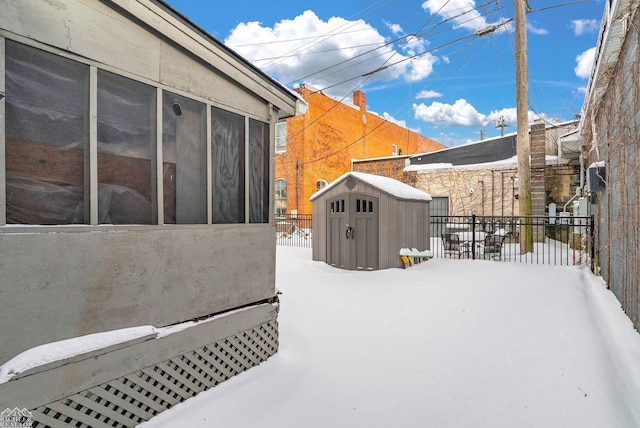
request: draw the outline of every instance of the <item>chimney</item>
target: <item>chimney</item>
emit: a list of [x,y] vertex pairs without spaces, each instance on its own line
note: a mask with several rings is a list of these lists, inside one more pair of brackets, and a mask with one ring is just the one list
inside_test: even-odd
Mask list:
[[357,106],[359,107],[361,112],[366,112],[366,96],[364,91],[358,89],[354,91],[353,96],[353,103]]
[[[531,188],[532,210],[533,216],[544,216],[546,207],[546,182],[545,178],[546,154],[546,125],[541,121],[536,120],[530,129],[530,150]],[[534,242],[544,242],[544,237],[542,234],[534,233]]]

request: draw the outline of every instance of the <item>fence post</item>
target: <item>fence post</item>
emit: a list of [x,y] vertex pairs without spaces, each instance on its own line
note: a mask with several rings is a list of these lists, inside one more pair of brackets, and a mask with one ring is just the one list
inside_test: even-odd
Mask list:
[[472,213],[471,217],[472,221],[472,245],[471,249],[472,255],[472,259],[475,259],[476,253],[475,255],[476,241],[475,229],[476,225],[476,215]]
[[594,220],[594,215],[590,215],[590,223],[588,228],[589,234],[588,238],[589,240],[589,252],[590,270],[595,274],[594,267],[595,246],[594,227],[595,229]]

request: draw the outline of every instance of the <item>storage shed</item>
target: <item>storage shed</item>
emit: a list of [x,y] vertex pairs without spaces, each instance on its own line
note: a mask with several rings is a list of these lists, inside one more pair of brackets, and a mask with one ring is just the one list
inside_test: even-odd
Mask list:
[[398,253],[403,247],[422,251],[430,249],[429,223],[429,207],[431,195],[391,178],[358,172],[348,172],[312,196],[314,238],[313,243],[313,259],[341,268],[352,270],[373,270],[404,267]]

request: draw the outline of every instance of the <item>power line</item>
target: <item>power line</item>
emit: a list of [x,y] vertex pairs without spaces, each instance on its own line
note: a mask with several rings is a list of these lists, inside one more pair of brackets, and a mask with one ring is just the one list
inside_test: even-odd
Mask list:
[[[332,73],[321,76],[317,79],[325,78],[331,75],[339,72],[343,72],[349,68],[353,67],[375,58],[392,52],[395,56],[395,52],[391,51],[383,52],[373,57],[370,57],[363,61],[352,63],[356,59],[367,55],[384,47],[390,46],[399,41],[408,39],[414,37],[417,39],[424,39],[427,37],[436,35],[441,33],[435,33],[435,30],[442,24],[452,21],[473,11],[494,3],[494,1],[489,1],[471,9],[467,10],[438,22],[430,31],[424,34],[419,34],[436,15],[441,10],[449,3],[446,1],[436,13],[431,15],[418,31],[406,35],[385,43],[375,48],[329,66],[287,83],[287,85],[306,79],[344,64],[350,63],[349,67],[339,69]],[[295,52],[296,56],[303,54],[302,49],[306,45],[302,45],[290,51],[284,56],[275,57],[274,59],[282,60],[292,56],[287,54]],[[324,34],[316,37],[317,42],[311,45],[312,46],[331,37],[343,34],[340,32],[333,32],[334,28],[330,34]],[[480,17],[473,17],[466,21],[463,21],[459,24],[465,24]],[[348,79],[333,86],[337,86],[355,79]],[[345,47],[344,49],[351,49],[354,47]],[[267,67],[271,64],[266,64],[262,66]],[[373,73],[381,70],[372,70]],[[497,11],[503,6],[498,6]],[[505,24],[497,24],[497,26],[501,26]],[[337,30],[343,26],[340,26],[334,30]],[[414,56],[407,59],[416,58]]]
[[[416,58],[432,51],[458,42],[466,39],[477,38],[477,34],[473,33],[468,35],[446,43],[428,50],[403,59],[394,63],[382,66],[372,71],[343,81],[339,83],[322,89],[325,90],[348,82],[356,79],[363,78],[367,80],[376,73],[389,67],[411,59]],[[384,119],[381,123],[354,141],[344,146],[343,147],[321,157],[304,162],[298,165],[305,165],[323,160],[335,155],[343,151],[357,143],[375,131],[381,126],[389,122]],[[342,99],[324,112],[313,121],[291,137],[293,139],[303,132],[338,105],[348,96],[346,94]],[[510,20],[498,24],[499,27],[506,25]],[[447,21],[454,19],[454,17],[450,17]],[[435,28],[442,23],[438,23],[434,28]],[[317,90],[311,93],[321,92]],[[427,24],[425,23],[421,29]]]
[[[333,87],[347,83],[354,80],[364,78],[366,82],[370,77],[379,72],[408,60],[411,60],[431,52],[437,49],[451,45],[463,40],[479,37],[479,33],[473,33],[417,54],[412,55],[394,63],[387,64],[388,60],[381,66],[371,71],[323,88],[320,90],[315,90],[313,93],[329,89]],[[354,145],[389,121],[385,120],[377,126],[365,134],[354,141],[333,152],[318,158],[304,162],[300,165],[305,165],[326,159]],[[290,138],[294,138],[312,125],[322,117],[342,102],[348,95],[346,95],[337,103],[293,136]],[[507,25],[513,21],[513,17],[509,19],[504,19],[493,27],[492,32]],[[531,11],[531,13],[576,3],[581,3],[588,0],[580,0],[580,1],[559,5],[552,6]],[[470,10],[451,17],[436,24],[432,29],[432,31],[444,22],[453,20],[471,11]],[[399,41],[410,36],[418,37],[417,32],[398,39]],[[494,2],[488,2],[477,7],[482,7]],[[335,65],[336,66],[348,62],[348,60]],[[503,9],[503,6],[499,6],[496,11]],[[464,22],[468,22],[479,17],[475,17]],[[327,70],[333,67],[328,67],[318,72]],[[388,46],[388,43],[380,47]],[[423,38],[427,36],[418,36]],[[360,85],[365,84],[362,81]],[[425,23],[421,29],[427,24]],[[313,76],[314,74],[305,77]],[[434,13],[431,17],[435,16]]]

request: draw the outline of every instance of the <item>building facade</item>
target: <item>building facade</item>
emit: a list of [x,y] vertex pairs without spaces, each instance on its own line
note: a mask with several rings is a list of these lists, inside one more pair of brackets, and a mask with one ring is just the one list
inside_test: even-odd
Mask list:
[[303,85],[296,89],[308,104],[309,108],[306,114],[293,117],[280,124],[276,138],[275,186],[276,190],[276,213],[311,213],[310,197],[317,191],[351,169],[352,160],[424,153],[445,148],[443,145],[390,122],[366,110],[366,94],[359,89],[353,93],[353,103],[337,100],[307,86]]
[[[431,211],[432,215],[466,216],[472,214],[487,216],[515,216],[519,214],[519,191],[515,134],[503,136],[429,153],[413,155],[403,159],[386,158],[354,161],[352,170],[393,177],[428,193],[432,196]],[[546,206],[552,202],[562,207],[572,197],[580,183],[580,169],[577,157],[561,156],[561,137],[577,129],[577,120],[557,125],[534,124],[531,133],[531,147],[532,196],[535,200],[534,215],[545,215]]]
[[278,350],[272,170],[276,122],[297,113],[304,103],[298,95],[272,79],[160,0],[0,0],[0,293],[3,305],[0,317],[0,409],[27,409],[33,416],[33,426],[132,426],[267,359]]
[[596,250],[595,259],[596,273],[600,273],[619,301],[636,328],[640,327],[639,315],[640,311],[640,225],[640,57],[640,14],[638,10],[639,2],[631,0],[606,2],[596,52],[596,56],[587,91],[580,128],[582,153],[586,161],[589,198],[595,226]]

